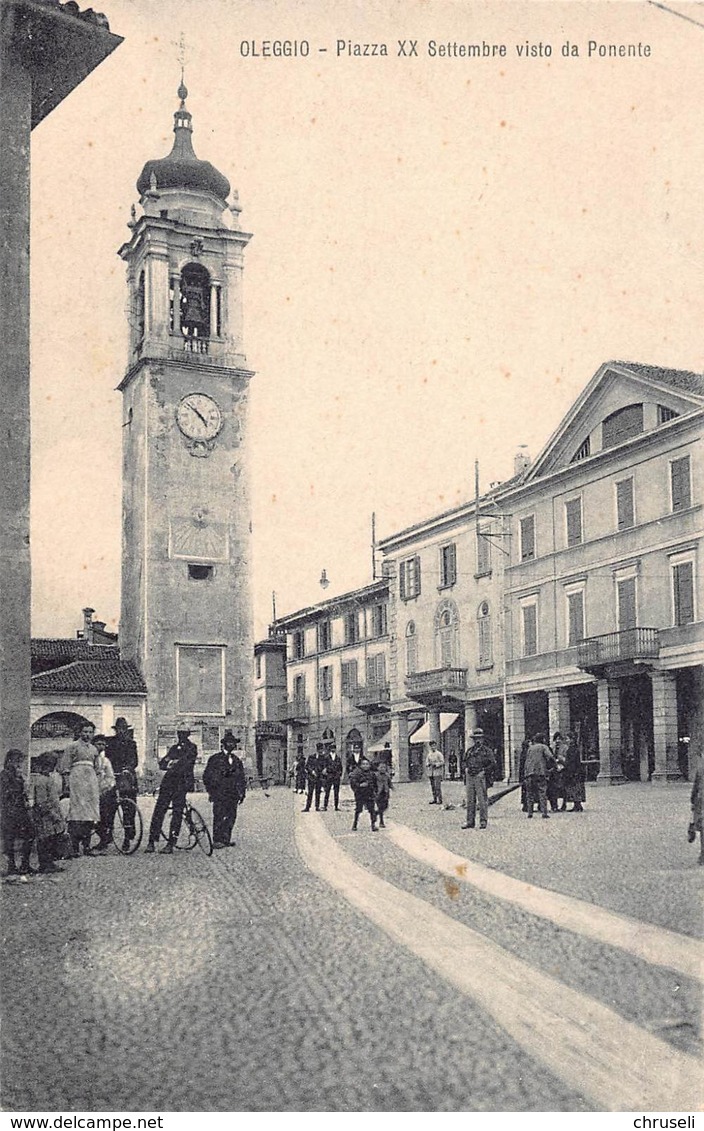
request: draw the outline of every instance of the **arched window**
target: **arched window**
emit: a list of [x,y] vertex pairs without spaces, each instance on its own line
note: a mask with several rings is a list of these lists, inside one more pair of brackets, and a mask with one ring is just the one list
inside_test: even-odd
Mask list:
[[415,622],[409,621],[406,628],[406,673],[409,675],[417,671],[418,665],[418,646]]
[[205,267],[197,263],[188,263],[182,270],[180,280],[180,328],[184,337],[206,339],[210,336],[210,276]]
[[458,663],[459,647],[459,616],[457,607],[453,601],[447,600],[440,603],[436,611],[435,619],[436,661],[438,667],[456,667]]
[[143,269],[139,276],[137,288],[135,294],[136,341],[138,345],[143,341],[145,330],[145,273]]
[[484,600],[480,605],[477,612],[478,642],[478,667],[490,667],[493,661],[491,615],[489,603]]

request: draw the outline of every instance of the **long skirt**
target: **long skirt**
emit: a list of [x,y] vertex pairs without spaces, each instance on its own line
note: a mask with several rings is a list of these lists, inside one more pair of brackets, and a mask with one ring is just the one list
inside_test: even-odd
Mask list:
[[71,768],[69,780],[69,787],[70,801],[68,819],[73,822],[89,822],[96,823],[100,820],[99,803],[99,793],[98,780],[92,762],[77,762]]

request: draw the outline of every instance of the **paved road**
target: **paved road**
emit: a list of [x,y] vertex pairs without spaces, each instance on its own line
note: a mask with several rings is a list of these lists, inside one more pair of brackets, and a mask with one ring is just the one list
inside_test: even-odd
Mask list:
[[[286,790],[273,790],[270,800],[257,793],[248,797],[237,826],[239,846],[206,858],[200,853],[77,860],[58,880],[3,885],[3,1107],[12,1110],[420,1110],[584,1111],[605,1106],[549,1069],[535,1050],[508,1034],[491,1011],[390,935],[304,864],[294,841],[300,799]],[[477,928],[490,943],[551,977],[559,995],[561,982],[655,1035],[668,1048],[687,1059],[699,1052],[699,985],[604,944],[594,943],[464,884],[448,889],[446,878],[411,857],[383,834],[350,833],[348,810],[324,815],[319,823],[349,858],[462,925]],[[645,859],[623,866],[633,874],[637,893],[608,867],[609,852],[621,855],[634,841],[627,824],[651,799],[645,789],[636,794],[627,787],[615,808],[616,790],[598,791],[579,833],[575,816],[522,825],[518,810],[494,808],[489,831],[474,833],[472,855],[508,873],[571,893],[691,935],[700,923],[701,872],[683,839],[685,792],[664,789],[635,835],[636,848],[659,828],[661,851],[654,867]],[[459,832],[459,814],[427,807],[424,787],[412,785],[394,791],[394,816],[463,853],[470,834]],[[620,813],[611,851],[595,842]],[[675,913],[651,906],[657,891]]]

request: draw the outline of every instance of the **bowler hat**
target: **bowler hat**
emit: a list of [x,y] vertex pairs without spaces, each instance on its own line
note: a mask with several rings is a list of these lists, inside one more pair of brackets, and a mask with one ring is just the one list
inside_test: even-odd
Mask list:
[[127,721],[124,717],[117,717],[113,725],[112,724],[112,729],[116,730],[121,729],[128,729],[129,725]]
[[181,735],[190,736],[191,730],[187,727],[178,727],[176,731],[177,735]]

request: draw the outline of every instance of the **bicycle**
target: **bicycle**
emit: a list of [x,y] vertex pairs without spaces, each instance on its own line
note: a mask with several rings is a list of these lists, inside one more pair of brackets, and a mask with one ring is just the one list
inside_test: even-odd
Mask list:
[[[198,810],[187,799],[183,806],[181,827],[177,841],[172,845],[175,849],[188,851],[198,845],[207,856],[211,856],[213,852],[213,845],[211,835],[204,819]],[[170,820],[166,820],[173,811],[173,803],[171,803],[166,812],[161,831],[161,837],[168,842],[170,838]]]
[[[143,822],[141,814],[136,802],[129,796],[120,792],[120,775],[118,773],[115,786],[116,800],[116,806],[109,834],[109,841],[121,855],[133,855],[141,845],[143,834]],[[128,839],[127,830],[134,829],[134,835]]]

